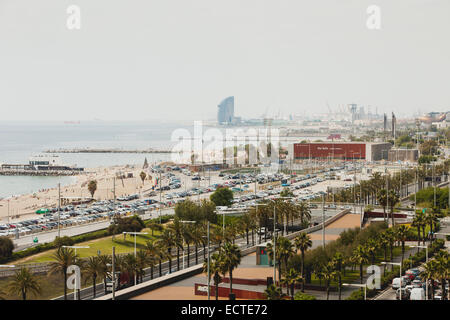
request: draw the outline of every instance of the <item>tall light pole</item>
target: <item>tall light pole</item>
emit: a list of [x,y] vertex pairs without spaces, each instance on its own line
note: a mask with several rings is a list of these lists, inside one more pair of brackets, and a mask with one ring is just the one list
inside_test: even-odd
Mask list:
[[207,226],[207,230],[208,232],[207,236],[208,246],[208,277],[208,300],[210,300],[210,223],[208,219]]
[[[136,260],[137,251],[136,253],[136,241],[137,235],[144,234],[149,234],[145,232],[123,232],[123,234],[130,234],[134,235],[134,256]],[[137,283],[136,271],[135,273],[134,271],[134,285],[138,284]]]
[[60,187],[60,183],[58,183],[58,238],[60,238],[60,217],[61,215],[60,216],[61,210],[61,196]]
[[322,232],[323,248],[325,248],[325,206],[324,195],[322,195]]
[[434,207],[436,207],[436,185],[435,174],[435,170],[434,161],[432,164],[432,175],[434,190]]
[[162,177],[161,170],[163,169],[159,168],[159,170],[160,178],[158,182],[160,191],[160,195],[159,210],[159,215],[160,225],[161,223],[161,214],[162,198]]
[[112,300],[115,300],[115,248],[113,245],[112,250]]

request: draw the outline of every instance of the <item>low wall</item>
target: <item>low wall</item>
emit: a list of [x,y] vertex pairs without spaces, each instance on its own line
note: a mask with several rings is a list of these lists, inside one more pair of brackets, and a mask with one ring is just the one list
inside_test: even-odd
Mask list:
[[[238,289],[233,289],[233,293],[235,294],[236,299],[243,299],[262,300],[266,300],[265,294],[262,292],[258,292],[246,290]],[[208,296],[208,286],[203,284],[195,283],[195,287],[194,289],[195,295]],[[226,287],[218,287],[218,297],[222,297],[227,298],[229,297],[230,289]],[[213,299],[215,296],[215,286],[210,284],[210,295]]]
[[[251,279],[237,278],[233,278],[233,286],[234,284],[245,285],[254,285],[252,286],[262,285],[267,286],[267,279]],[[305,289],[309,290],[322,291],[326,291],[326,287],[324,286],[315,285],[311,284],[306,284],[305,282]],[[230,281],[228,277],[224,278],[222,278],[222,283],[229,283]],[[296,283],[294,287],[296,288],[294,289],[301,289],[301,285],[300,283]],[[330,291],[336,291],[336,287],[330,287]],[[287,286],[284,284],[279,284],[277,285],[285,288]]]
[[[384,213],[382,212],[365,212],[364,214],[364,218],[380,218],[384,217]],[[406,218],[409,216],[403,213],[394,213],[394,218],[398,219],[399,218]],[[391,214],[390,213],[386,213],[386,216],[390,218],[391,218]]]
[[[152,280],[144,282],[134,286],[120,290],[115,293],[115,300],[127,300],[131,298],[145,293],[164,286],[174,283],[198,274],[202,272],[203,268],[203,264],[198,264],[198,265],[179,271],[174,272],[168,275],[163,276],[157,279]],[[95,299],[96,300],[112,300],[112,293]]]

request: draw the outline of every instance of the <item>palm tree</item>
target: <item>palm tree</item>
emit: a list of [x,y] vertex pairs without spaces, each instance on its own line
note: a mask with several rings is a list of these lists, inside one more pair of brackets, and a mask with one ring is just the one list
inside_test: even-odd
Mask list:
[[161,262],[160,251],[158,247],[158,246],[155,245],[154,242],[148,241],[146,243],[146,249],[148,253],[149,257],[148,262],[150,266],[150,270],[151,280],[153,280],[154,276],[154,264],[155,266],[157,260],[159,260],[161,264]]
[[450,270],[449,253],[443,250],[440,250],[437,254],[435,258],[437,263],[436,274],[440,279],[442,291],[441,300],[445,300],[447,296],[446,291],[446,285],[447,279],[449,279]]
[[[173,247],[174,245],[175,247],[175,234],[172,228],[166,228],[160,235],[158,239],[155,241],[155,245],[159,246],[160,248],[164,248],[167,252],[167,256],[169,263],[169,273],[173,272],[172,271],[172,256],[171,251]],[[160,271],[161,273],[161,269],[160,267]]]
[[210,241],[215,244],[216,244],[220,247],[222,243],[224,240],[223,234],[222,227],[216,226],[214,227],[213,227],[210,233]]
[[301,266],[302,286],[302,292],[304,292],[305,282],[304,278],[305,276],[304,271],[304,267],[305,253],[312,245],[311,237],[307,234],[303,232],[301,234],[294,239],[294,244],[296,249],[301,251]]
[[375,256],[377,249],[377,243],[375,239],[371,238],[370,238],[366,241],[365,245],[366,251],[371,258],[371,263],[372,265],[375,264]]
[[333,266],[336,271],[336,274],[338,278],[338,294],[339,298],[337,299],[341,300],[341,296],[342,280],[341,274],[344,257],[341,252],[336,252],[332,260],[332,262]]
[[198,246],[201,245],[205,244],[205,247],[207,241],[204,237],[203,229],[201,224],[195,224],[193,227],[192,231],[191,229],[192,240],[194,244],[195,248],[195,264],[198,264]]
[[247,245],[249,245],[249,233],[251,229],[252,229],[254,224],[253,219],[250,215],[249,213],[245,213],[240,220],[240,225],[241,223],[242,228],[245,232]]
[[294,245],[292,244],[290,240],[284,237],[280,237],[278,241],[277,242],[278,247],[277,250],[279,250],[281,259],[284,263],[284,270],[287,271],[287,267],[289,258],[293,256],[295,253]]
[[151,235],[154,236],[154,232],[156,231],[161,232],[163,230],[163,226],[160,224],[154,221],[149,221],[151,222],[147,223],[147,227],[152,231]]
[[129,285],[132,285],[134,276],[135,276],[137,269],[137,260],[135,256],[133,254],[129,253],[124,256],[123,267],[124,270],[127,274],[129,279]]
[[88,186],[88,190],[90,193],[92,198],[93,198],[95,193],[97,189],[97,181],[95,180],[91,180],[90,182],[89,180]]
[[140,177],[141,178],[143,185],[146,177],[146,173],[143,171],[141,171],[140,176]]
[[264,292],[267,299],[268,300],[283,300],[286,295],[282,293],[282,292],[281,288],[279,288],[272,284]]
[[430,227],[430,232],[432,235],[434,230],[435,230],[434,226],[439,222],[439,219],[436,213],[437,212],[428,212],[425,216],[425,223],[429,225]]
[[377,196],[378,203],[383,207],[383,213],[385,221],[386,221],[386,209],[388,201],[387,200],[387,193],[386,189],[381,189]]
[[[386,232],[384,232],[388,241],[390,250],[390,260],[392,263],[393,259],[393,252],[396,235],[393,229],[391,228],[388,229],[384,231]],[[393,265],[391,265],[391,270],[393,267]]]
[[147,250],[142,250],[142,249],[136,252],[136,263],[137,279],[138,277],[140,283],[144,282],[143,281],[143,277],[145,274],[144,270],[151,260],[153,260],[151,256],[149,254]]
[[[194,242],[194,237],[192,228],[188,225],[184,225],[182,228],[182,232],[181,235],[184,242],[187,246],[187,267],[190,267],[190,258],[189,260],[190,254],[190,244]],[[184,246],[182,246],[183,250],[183,257],[184,255]]]
[[103,279],[105,295],[107,292],[107,288],[106,281],[108,276],[109,270],[109,263],[110,265],[112,260],[110,255],[99,255],[98,258],[101,266],[98,273],[98,277],[104,278]]
[[119,281],[119,286],[120,288],[122,275],[126,275],[127,273],[126,268],[125,255],[123,254],[117,254],[119,255],[115,255],[115,269],[116,273],[118,271],[120,272]]
[[[389,243],[388,234],[387,236],[386,232],[384,232],[380,234],[379,239],[379,243],[380,247],[383,249],[384,257],[384,261],[387,261],[387,250]],[[384,276],[385,274],[385,265],[383,269],[384,271]]]
[[366,263],[368,263],[368,254],[365,247],[358,245],[355,249],[353,253],[353,261],[359,265],[360,277],[360,282],[362,285],[363,281],[363,265]]
[[396,228],[396,232],[397,240],[401,242],[402,250],[402,263],[403,263],[405,248],[405,243],[407,236],[409,227],[408,227],[405,225],[401,225]]
[[64,277],[64,300],[67,300],[67,269],[70,265],[75,264],[76,256],[73,249],[63,247],[59,247],[57,251],[51,257],[56,261],[50,262],[48,274],[49,275],[57,273],[62,273]]
[[226,242],[222,248],[221,249],[221,259],[223,263],[226,270],[228,270],[230,281],[230,295],[232,292],[232,273],[235,268],[240,264],[241,260],[241,252],[237,245],[231,244],[230,242]]
[[96,256],[92,256],[94,257],[90,257],[83,263],[83,267],[82,270],[89,276],[85,279],[87,280],[90,275],[91,278],[92,276],[93,284],[93,294],[94,300],[96,297],[96,280],[99,274],[102,273],[103,266],[102,265],[102,261]]
[[[224,274],[227,272],[226,267],[223,262],[222,257],[223,256],[218,253],[218,251],[210,256],[210,276],[213,275],[213,279],[215,288],[215,299],[218,300],[218,287],[222,279],[220,275],[220,274]],[[208,267],[208,262],[209,261],[205,260],[203,266],[203,272],[207,273]]]
[[437,277],[438,269],[438,265],[437,261],[433,259],[429,261],[423,265],[424,268],[423,275],[426,280],[426,285],[429,286],[429,280],[432,280],[431,291],[432,298],[434,301],[434,281]]
[[297,205],[298,209],[298,213],[301,221],[301,225],[303,226],[305,220],[310,221],[311,217],[311,210],[309,206],[306,201],[302,201],[298,204]]
[[390,212],[392,221],[392,226],[396,225],[395,224],[394,215],[394,209],[395,205],[399,202],[399,197],[397,193],[394,190],[390,189],[388,195],[388,203],[390,208]]
[[[417,212],[416,213],[412,223],[412,226],[417,228],[418,240],[418,246],[420,246],[420,240],[421,242],[420,233],[421,228],[425,221],[425,218],[423,213]],[[425,238],[425,234],[423,234],[424,239]],[[418,250],[419,252],[419,247]]]
[[328,301],[329,299],[329,292],[331,280],[333,280],[336,276],[336,272],[334,269],[333,265],[330,263],[327,264],[322,266],[320,269],[319,273],[320,277],[324,279],[326,287],[327,299]]
[[175,218],[172,224],[168,226],[168,229],[172,230],[172,240],[173,246],[175,246],[177,250],[177,271],[181,270],[180,269],[180,250],[183,249],[183,242],[182,237],[183,229],[183,225],[178,218]]
[[294,300],[294,293],[295,283],[303,279],[302,278],[300,274],[295,269],[291,268],[290,270],[285,272],[284,275],[284,279],[281,280],[281,283],[286,284],[287,289],[287,293],[289,296],[289,287],[290,289],[291,295],[291,299]]
[[27,299],[27,294],[31,293],[37,296],[42,293],[41,286],[35,275],[31,273],[29,269],[23,266],[20,270],[16,271],[14,276],[12,280],[7,284],[8,292],[12,295],[17,295],[22,296],[22,299],[25,300]]

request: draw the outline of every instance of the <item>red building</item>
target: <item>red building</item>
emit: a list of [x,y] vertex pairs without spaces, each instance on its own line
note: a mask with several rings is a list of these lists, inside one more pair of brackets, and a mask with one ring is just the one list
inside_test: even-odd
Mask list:
[[294,144],[294,159],[329,159],[327,158],[336,159],[354,160],[361,159],[366,159],[366,143],[347,143],[307,143],[299,144],[301,143]]
[[293,160],[312,159],[326,160],[327,159],[354,160],[377,161],[388,158],[388,153],[392,146],[390,143],[356,142],[316,142],[314,143],[294,143],[290,145],[288,152],[289,158]]

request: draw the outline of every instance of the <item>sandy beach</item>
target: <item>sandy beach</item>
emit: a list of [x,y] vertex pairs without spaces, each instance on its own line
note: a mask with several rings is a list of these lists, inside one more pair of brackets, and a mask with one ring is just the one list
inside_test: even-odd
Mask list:
[[[61,197],[91,197],[86,184],[92,180],[97,180],[97,190],[93,196],[97,200],[113,199],[114,177],[118,175],[124,175],[133,174],[133,178],[116,179],[115,187],[116,197],[142,192],[146,192],[152,188],[152,181],[148,180],[148,176],[152,174],[149,169],[143,170],[141,166],[127,166],[100,167],[89,169],[84,173],[76,177],[76,184],[61,187]],[[11,222],[38,217],[39,215],[35,213],[38,209],[43,208],[56,207],[58,203],[58,187],[42,190],[32,194],[28,194],[6,199],[0,200],[0,221],[5,224],[8,220],[8,200],[9,202],[9,221]],[[143,184],[139,175],[141,171],[147,172],[147,178]]]

